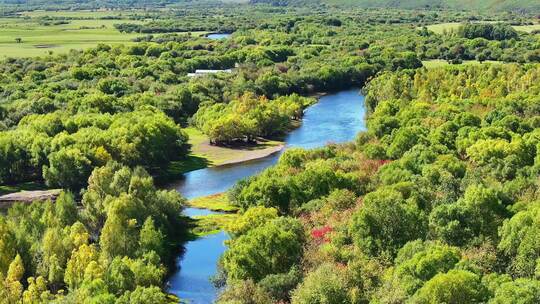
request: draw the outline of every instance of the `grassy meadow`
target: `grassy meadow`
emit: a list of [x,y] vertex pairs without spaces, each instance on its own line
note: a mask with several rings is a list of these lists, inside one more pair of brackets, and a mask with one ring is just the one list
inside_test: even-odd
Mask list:
[[[423,66],[427,68],[437,68],[449,65],[450,63],[446,60],[436,59],[434,60],[426,60],[422,61]],[[502,64],[501,62],[489,60],[481,62],[480,62],[476,60],[466,60],[461,63],[461,65],[471,65],[492,64]]]
[[36,10],[32,11],[23,12],[19,15],[34,18],[39,17],[55,17],[78,18],[97,19],[111,17],[133,16],[139,14],[143,14],[146,12],[139,10],[89,10],[59,11],[55,11]]
[[514,27],[516,30],[525,32],[530,33],[536,30],[540,30],[540,24],[534,24],[532,25],[514,26]]
[[[49,25],[40,24],[39,20],[32,18],[0,18],[0,57],[28,57],[46,55],[50,52],[59,53],[67,52],[71,49],[82,49],[95,46],[100,43],[118,44],[121,43],[129,44],[134,37],[141,36],[138,34],[129,34],[121,33],[114,28],[114,24],[125,22],[138,22],[131,20],[107,20],[97,19],[69,20],[69,24]],[[17,37],[23,40],[19,43],[16,41]]]
[[[121,23],[143,23],[145,20],[134,20],[129,17],[144,13],[140,11],[119,11],[40,11],[24,12],[18,17],[0,18],[0,59],[6,57],[29,57],[46,55],[50,53],[65,53],[72,49],[83,49],[93,47],[100,43],[115,44],[133,44],[132,39],[144,35],[135,33],[120,33],[113,25]],[[55,20],[46,20],[45,17],[58,18],[65,17],[68,24],[54,24]],[[105,19],[112,16],[118,19]],[[21,39],[20,43],[16,41],[19,37]],[[43,24],[49,22],[50,25]]]
[[[457,22],[451,22],[447,23],[444,23],[434,24],[427,26],[427,29],[436,33],[441,34],[445,32],[446,31],[447,32],[454,31],[458,29],[461,23]],[[533,31],[534,30],[540,30],[540,24],[535,24],[531,25],[513,26],[513,28],[519,31],[527,32],[529,33]]]

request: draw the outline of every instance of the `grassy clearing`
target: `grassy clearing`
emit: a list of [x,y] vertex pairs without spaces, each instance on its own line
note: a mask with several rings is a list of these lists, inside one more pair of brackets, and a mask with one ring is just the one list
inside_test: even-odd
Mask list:
[[188,204],[191,207],[204,209],[208,209],[214,211],[233,212],[237,212],[238,208],[230,204],[229,200],[226,193],[221,193],[198,198],[189,201]]
[[540,24],[535,24],[533,25],[515,26],[514,27],[516,30],[525,32],[530,33],[535,30],[540,30]]
[[458,29],[461,23],[453,22],[449,23],[447,23],[435,24],[427,26],[427,29],[434,32],[438,34],[441,34],[445,32],[446,31],[447,32]]
[[29,11],[20,13],[20,15],[34,18],[39,17],[58,17],[81,18],[88,18],[97,19],[101,18],[110,17],[128,16],[140,14],[145,14],[145,12],[141,10],[88,10],[70,11],[64,10],[54,11],[36,10],[34,11]]
[[[72,49],[83,49],[96,46],[99,43],[118,44],[122,43],[126,44],[130,44],[132,39],[141,34],[131,34],[121,33],[114,28],[114,24],[125,22],[139,22],[141,21],[123,20],[70,20],[69,24],[49,25],[41,25],[37,20],[18,18],[0,18],[0,56],[5,57],[29,57],[46,55],[50,52],[59,53],[67,52]],[[16,42],[16,38],[22,38],[21,44]]]
[[165,173],[161,174],[160,180],[178,177],[178,176],[188,172],[212,166],[219,166],[227,164],[239,163],[250,160],[264,157],[277,152],[282,149],[284,142],[278,141],[260,139],[257,144],[251,145],[228,147],[210,145],[208,137],[200,131],[194,128],[188,128],[184,129],[189,136],[188,142],[191,146],[191,152],[186,158],[176,161],[171,162]]
[[284,144],[283,142],[279,141],[260,139],[256,145],[249,145],[229,147],[210,145],[208,137],[200,131],[194,128],[187,128],[185,130],[190,137],[189,142],[191,145],[192,156],[203,158],[208,160],[209,165],[216,166],[240,162],[263,157],[278,151]]
[[[126,16],[133,12],[113,11],[93,12],[87,11],[61,12],[48,12],[41,11],[24,13],[32,17],[52,16],[57,17],[84,18],[94,18],[96,19],[67,20],[69,24],[48,25],[40,24],[40,19],[34,18],[0,18],[0,58],[5,57],[29,57],[46,55],[50,53],[65,53],[72,49],[84,49],[94,47],[100,43],[115,45],[122,44],[133,44],[132,39],[145,35],[136,33],[122,33],[115,29],[114,25],[121,23],[143,23],[145,20],[116,19],[112,20],[100,18],[117,14],[116,16]],[[207,32],[194,32],[193,35],[202,35]],[[22,38],[21,42],[17,44],[16,38]]]
[[[427,68],[436,68],[445,66],[450,65],[447,60],[436,59],[434,60],[426,60],[422,61],[423,66]],[[502,64],[501,62],[495,61],[490,61],[490,60],[482,62],[482,63],[478,61],[474,60],[466,60],[468,61],[464,61],[460,64],[465,65],[470,65],[491,64]]]
[[[461,23],[455,22],[449,22],[451,23],[446,23],[434,24],[427,26],[427,29],[436,33],[439,34],[446,32],[456,31],[459,27]],[[519,31],[522,31],[530,33],[534,30],[540,30],[540,24],[536,24],[532,25],[518,26],[513,26],[513,28]]]
[[192,171],[208,167],[209,163],[206,158],[193,155],[189,155],[184,159],[171,162],[167,169],[166,176],[176,176]]

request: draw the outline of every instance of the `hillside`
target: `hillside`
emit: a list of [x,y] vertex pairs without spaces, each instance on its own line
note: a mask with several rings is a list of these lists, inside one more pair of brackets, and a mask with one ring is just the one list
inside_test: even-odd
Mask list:
[[[248,0],[252,4],[268,4],[278,6],[301,6],[317,4],[324,4],[332,6],[338,6],[366,8],[390,8],[413,9],[447,9],[462,10],[485,11],[514,11],[532,13],[540,13],[540,1],[534,0]],[[202,1],[166,0],[92,0],[88,1],[78,0],[4,0],[3,5],[9,7],[17,7],[55,9],[59,9],[68,7],[73,8],[122,8],[145,7],[158,7],[175,3],[198,4]],[[216,0],[216,2],[232,2],[229,0]],[[231,1],[233,2],[243,2],[245,1]]]
[[316,0],[312,1],[308,0],[252,0],[251,3],[269,3],[275,5],[304,5],[310,3],[321,3],[330,5],[347,6],[352,6],[364,8],[391,8],[414,9],[446,9],[467,10],[490,11],[515,11],[536,13],[540,11],[540,1],[532,0]]
[[4,0],[0,5],[0,7],[7,8],[42,9],[52,10],[69,8],[74,9],[83,9],[106,8],[128,8],[151,7],[158,7],[179,1],[171,0],[90,0],[88,1],[80,0],[9,0]]

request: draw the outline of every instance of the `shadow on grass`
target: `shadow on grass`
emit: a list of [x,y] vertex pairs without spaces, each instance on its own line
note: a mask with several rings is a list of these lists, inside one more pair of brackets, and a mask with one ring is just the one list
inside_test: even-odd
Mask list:
[[184,158],[170,162],[168,168],[155,170],[153,176],[154,176],[154,180],[158,185],[162,185],[166,183],[172,179],[177,179],[181,177],[184,173],[195,170],[202,169],[207,167],[211,164],[206,158],[192,155],[189,155]]
[[200,156],[188,155],[187,157],[176,161],[172,161],[167,169],[167,176],[178,176],[190,171],[191,171],[208,167],[211,163],[205,158]]
[[35,181],[30,181],[32,182],[26,182],[17,184],[7,185],[0,185],[0,195],[3,195],[11,193],[23,191],[44,190],[48,189],[46,185],[44,183]]
[[236,141],[219,143],[220,144],[207,144],[211,147],[231,149],[231,152],[238,151],[255,151],[277,146],[284,143],[271,139],[259,137],[254,141],[248,142],[240,140]]

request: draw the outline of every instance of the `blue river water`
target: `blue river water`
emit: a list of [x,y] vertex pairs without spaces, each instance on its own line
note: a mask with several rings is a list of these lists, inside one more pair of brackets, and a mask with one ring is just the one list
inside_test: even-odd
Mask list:
[[[358,88],[322,96],[317,103],[306,109],[301,126],[291,132],[285,137],[286,149],[291,147],[312,148],[320,147],[330,143],[339,143],[351,141],[359,131],[365,130],[365,114],[364,97],[360,94]],[[226,248],[223,242],[229,238],[224,231],[219,233],[211,235],[185,243],[185,253],[177,259],[178,270],[169,280],[169,291],[192,304],[206,304],[211,303],[216,299],[217,291],[208,279],[216,273],[217,261]],[[176,189],[185,197],[189,199],[223,192],[227,190],[240,180],[256,174],[276,163],[283,152],[279,152],[262,159],[231,165],[202,169],[186,173],[181,179],[173,183],[170,187]],[[195,216],[211,214],[213,212],[203,209],[188,208],[183,212],[188,216]]]

